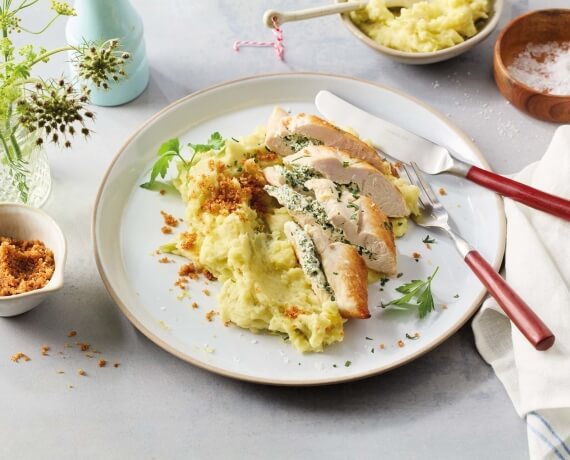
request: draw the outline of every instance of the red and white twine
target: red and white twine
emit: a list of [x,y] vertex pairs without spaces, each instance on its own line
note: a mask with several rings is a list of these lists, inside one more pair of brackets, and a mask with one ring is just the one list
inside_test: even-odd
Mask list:
[[275,36],[275,41],[263,41],[241,40],[236,41],[233,46],[233,48],[237,53],[241,47],[247,46],[254,47],[270,47],[275,49],[276,56],[281,60],[285,59],[284,58],[283,32],[282,30],[277,22],[275,17],[272,18],[273,27],[272,31]]

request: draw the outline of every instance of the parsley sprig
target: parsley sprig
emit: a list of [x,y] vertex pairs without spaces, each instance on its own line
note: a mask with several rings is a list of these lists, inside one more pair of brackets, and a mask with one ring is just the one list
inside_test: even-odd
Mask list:
[[[435,310],[435,306],[431,289],[431,283],[440,268],[438,266],[430,277],[425,280],[413,280],[398,287],[396,290],[404,295],[399,298],[386,303],[382,303],[380,307],[385,308],[390,307],[394,309],[406,310],[412,308],[418,308],[418,312],[419,318],[424,318],[431,312]],[[412,302],[415,298],[415,303]]]
[[157,152],[158,157],[152,168],[149,181],[140,185],[140,187],[149,190],[157,191],[164,190],[168,192],[172,191],[176,192],[175,188],[170,182],[157,180],[159,177],[163,179],[165,178],[171,162],[174,158],[178,158],[187,170],[193,165],[196,155],[214,150],[219,151],[225,146],[225,140],[219,132],[214,132],[209,138],[206,144],[195,144],[189,143],[188,146],[192,154],[189,161],[185,160],[181,153],[181,148],[179,139],[175,138],[168,140],[161,145]]

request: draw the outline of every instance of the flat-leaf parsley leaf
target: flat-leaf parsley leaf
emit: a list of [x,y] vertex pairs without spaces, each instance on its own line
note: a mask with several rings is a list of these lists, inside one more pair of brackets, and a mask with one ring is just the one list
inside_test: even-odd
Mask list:
[[[431,290],[431,283],[440,268],[438,266],[430,277],[425,280],[413,280],[398,287],[396,290],[404,295],[399,298],[386,303],[381,303],[382,308],[392,307],[391,308],[404,310],[416,307],[418,308],[418,314],[420,318],[424,318],[427,314],[435,310],[435,307],[433,297]],[[415,299],[415,303],[411,302]]]

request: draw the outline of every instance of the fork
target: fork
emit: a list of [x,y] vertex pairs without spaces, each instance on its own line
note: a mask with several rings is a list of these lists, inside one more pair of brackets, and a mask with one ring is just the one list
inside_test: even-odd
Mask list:
[[495,299],[505,313],[519,330],[536,349],[541,351],[546,350],[552,346],[555,340],[555,336],[550,330],[525,302],[478,252],[450,226],[449,215],[418,167],[416,163],[411,162],[411,167],[403,164],[403,168],[411,183],[419,188],[420,192],[419,202],[421,209],[421,215],[411,217],[417,225],[427,228],[438,228],[443,230],[450,236],[459,252],[468,266]]

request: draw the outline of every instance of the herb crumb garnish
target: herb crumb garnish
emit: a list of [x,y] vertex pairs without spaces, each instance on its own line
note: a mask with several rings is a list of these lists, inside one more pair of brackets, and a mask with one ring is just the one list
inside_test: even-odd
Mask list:
[[399,278],[401,278],[403,275],[403,273],[399,272],[401,273],[398,273],[396,277]]
[[333,368],[337,368],[338,366],[335,364],[332,365]]
[[372,347],[370,351],[372,352],[370,353],[375,353],[375,349],[373,348]]
[[429,234],[428,236],[427,234],[426,236],[422,241],[423,243],[428,244],[435,244],[436,242],[435,238],[430,238]]
[[398,347],[402,348],[405,347],[405,342],[404,344],[403,340],[399,340],[398,343],[397,341]]
[[350,367],[352,363],[350,360],[347,360],[344,365],[346,367]]
[[373,340],[373,339],[367,336],[364,338],[367,340]]
[[420,336],[419,332],[415,332],[415,334],[413,335],[411,335],[408,333],[405,334],[406,338],[410,340],[416,340],[420,338]]
[[455,294],[453,297],[457,299],[458,298],[460,297],[459,294]]

